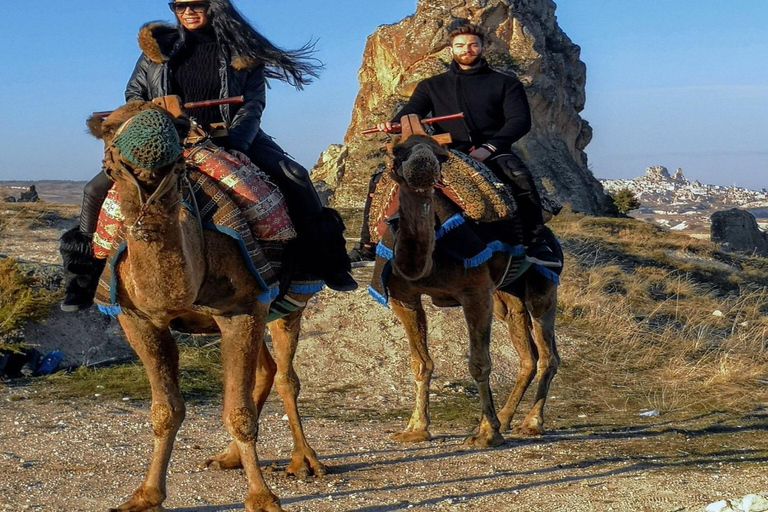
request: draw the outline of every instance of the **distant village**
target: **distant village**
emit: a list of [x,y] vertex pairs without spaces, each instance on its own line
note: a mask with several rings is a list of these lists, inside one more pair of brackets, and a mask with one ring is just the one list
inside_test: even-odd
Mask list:
[[679,168],[672,174],[663,166],[648,167],[643,176],[634,179],[600,180],[607,193],[614,193],[623,189],[629,189],[641,203],[641,207],[635,211],[631,212],[631,216],[660,224],[674,230],[705,234],[709,232],[710,217],[713,212],[736,208],[747,210],[756,217],[760,226],[764,229],[768,228],[768,190],[756,191],[733,186],[706,185],[696,180],[690,182]]

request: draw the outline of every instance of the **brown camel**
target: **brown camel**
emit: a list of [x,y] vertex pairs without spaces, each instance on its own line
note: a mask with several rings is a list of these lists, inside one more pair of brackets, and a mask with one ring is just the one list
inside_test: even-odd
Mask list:
[[[310,473],[323,474],[327,471],[305,439],[296,403],[300,385],[292,364],[297,345],[302,309],[269,324],[275,354],[274,359],[264,345],[264,334],[269,305],[255,299],[263,291],[243,261],[237,243],[230,237],[215,231],[202,231],[195,216],[179,204],[185,166],[182,157],[155,172],[130,166],[113,143],[118,129],[142,110],[154,109],[173,120],[183,139],[186,123],[149,102],[129,102],[106,118],[92,117],[88,123],[92,133],[105,142],[105,171],[116,182],[125,219],[127,248],[116,265],[118,280],[118,299],[123,311],[117,318],[128,340],[144,364],[151,386],[151,421],[154,437],[154,451],[145,479],[129,500],[111,511],[130,512],[159,512],[166,497],[166,474],[175,436],[185,416],[185,405],[180,392],[178,347],[168,328],[173,320],[175,329],[209,333],[213,327],[221,331],[221,349],[224,379],[223,422],[235,440],[225,452],[205,463],[214,467],[243,467],[249,484],[244,508],[249,512],[279,512],[284,510],[263,479],[256,452],[259,414],[274,381],[284,404],[294,439],[294,448],[288,472],[302,476]],[[296,301],[304,303],[311,295],[293,295]]]
[[[440,179],[440,164],[448,153],[429,137],[415,133],[394,148],[395,160],[401,162],[393,177],[399,184],[399,219],[394,244],[393,270],[387,281],[392,309],[403,323],[409,340],[412,370],[415,377],[415,408],[405,430],[392,436],[393,440],[406,442],[430,440],[429,395],[430,381],[434,366],[427,347],[427,321],[420,296],[428,295],[438,304],[456,304],[462,306],[468,328],[470,345],[469,370],[478,387],[482,413],[482,418],[477,432],[466,440],[467,444],[484,447],[501,445],[504,441],[500,432],[508,429],[512,418],[526,390],[536,376],[538,380],[534,405],[515,432],[524,435],[543,435],[543,411],[550,383],[556,372],[559,362],[555,341],[556,285],[537,271],[528,271],[503,290],[496,290],[496,283],[501,282],[507,267],[508,256],[498,253],[485,263],[473,268],[465,269],[462,263],[434,251],[436,221],[433,206],[436,185]],[[489,382],[491,367],[489,348],[493,315],[506,322],[511,339],[520,359],[520,370],[514,387],[503,408],[496,414]]]

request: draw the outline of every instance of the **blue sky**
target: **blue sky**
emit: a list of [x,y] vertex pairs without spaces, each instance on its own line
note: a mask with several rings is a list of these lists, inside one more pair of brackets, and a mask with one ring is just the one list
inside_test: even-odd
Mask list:
[[[587,65],[587,106],[582,115],[594,128],[594,139],[586,150],[596,177],[636,177],[652,164],[683,169],[688,178],[710,183],[758,188],[768,187],[768,5],[765,0],[634,0],[559,0],[556,12],[560,27],[582,48],[582,59]],[[88,179],[99,170],[102,144],[85,133],[84,122],[90,111],[112,109],[122,103],[124,87],[138,55],[135,32],[144,21],[172,19],[165,2],[156,0],[73,0],[69,1],[29,0],[3,5],[4,25],[0,72],[0,141],[0,179]],[[283,147],[309,168],[329,144],[342,142],[358,87],[357,76],[366,37],[379,25],[396,22],[415,11],[416,0],[281,0],[238,0],[237,6],[262,32],[283,47],[298,47],[311,38],[320,38],[317,47],[326,67],[319,80],[300,93],[279,82],[273,82],[263,126]]]

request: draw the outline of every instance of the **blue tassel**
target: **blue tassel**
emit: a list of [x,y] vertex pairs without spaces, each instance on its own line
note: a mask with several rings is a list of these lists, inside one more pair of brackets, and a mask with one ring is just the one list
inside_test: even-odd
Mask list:
[[116,304],[107,306],[106,305],[97,304],[97,307],[100,312],[105,315],[114,317],[118,315],[122,314],[122,310],[120,306]]
[[465,219],[461,213],[457,213],[452,216],[445,221],[440,227],[436,233],[435,238],[439,239],[447,233],[460,226],[465,223]]
[[464,268],[473,268],[478,266],[484,263],[490,259],[493,255],[494,252],[491,248],[487,247],[485,249],[473,257],[471,258],[466,258],[463,260]]
[[381,242],[378,242],[376,250],[376,255],[380,256],[386,260],[391,260],[394,256],[393,250],[387,247]]
[[552,271],[547,268],[537,264],[532,264],[532,267],[538,272],[551,281],[556,285],[560,285],[560,277],[556,273]]
[[317,293],[322,290],[324,284],[321,280],[320,282],[305,284],[290,284],[288,290],[293,293],[306,294],[312,294]]
[[386,297],[374,289],[372,286],[368,286],[368,291],[371,296],[378,302],[384,306],[388,308],[388,301],[387,297]]

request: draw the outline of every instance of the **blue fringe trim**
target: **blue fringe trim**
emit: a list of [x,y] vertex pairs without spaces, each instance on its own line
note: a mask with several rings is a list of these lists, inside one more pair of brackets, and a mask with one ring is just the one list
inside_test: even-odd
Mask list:
[[460,226],[465,224],[465,219],[461,213],[457,213],[452,216],[445,221],[440,227],[436,233],[435,238],[439,239],[447,233]]
[[312,294],[321,291],[325,283],[321,281],[320,282],[307,284],[292,284],[288,287],[289,292],[304,294]]
[[371,296],[378,302],[382,305],[388,308],[388,298],[376,291],[372,286],[368,286],[368,291]]
[[383,245],[383,242],[378,242],[376,250],[376,255],[380,256],[385,259],[389,260],[393,259],[394,255],[393,250]]
[[102,314],[114,317],[120,314],[122,314],[122,310],[120,306],[116,304],[108,306],[106,305],[97,304],[97,308]]
[[276,285],[274,285],[266,291],[260,294],[256,297],[259,302],[270,304],[279,294],[279,287]]
[[463,259],[464,268],[473,268],[482,264],[489,260],[495,252],[501,252],[509,254],[513,257],[521,257],[526,253],[523,245],[510,246],[510,245],[497,240],[495,240],[487,244],[485,249],[473,257]]
[[486,247],[485,249],[473,257],[463,259],[464,268],[473,268],[478,266],[484,263],[490,259],[493,255],[494,251],[490,247]]
[[538,272],[551,281],[556,285],[560,285],[560,279],[559,275],[547,268],[543,266],[535,264],[530,265]]

